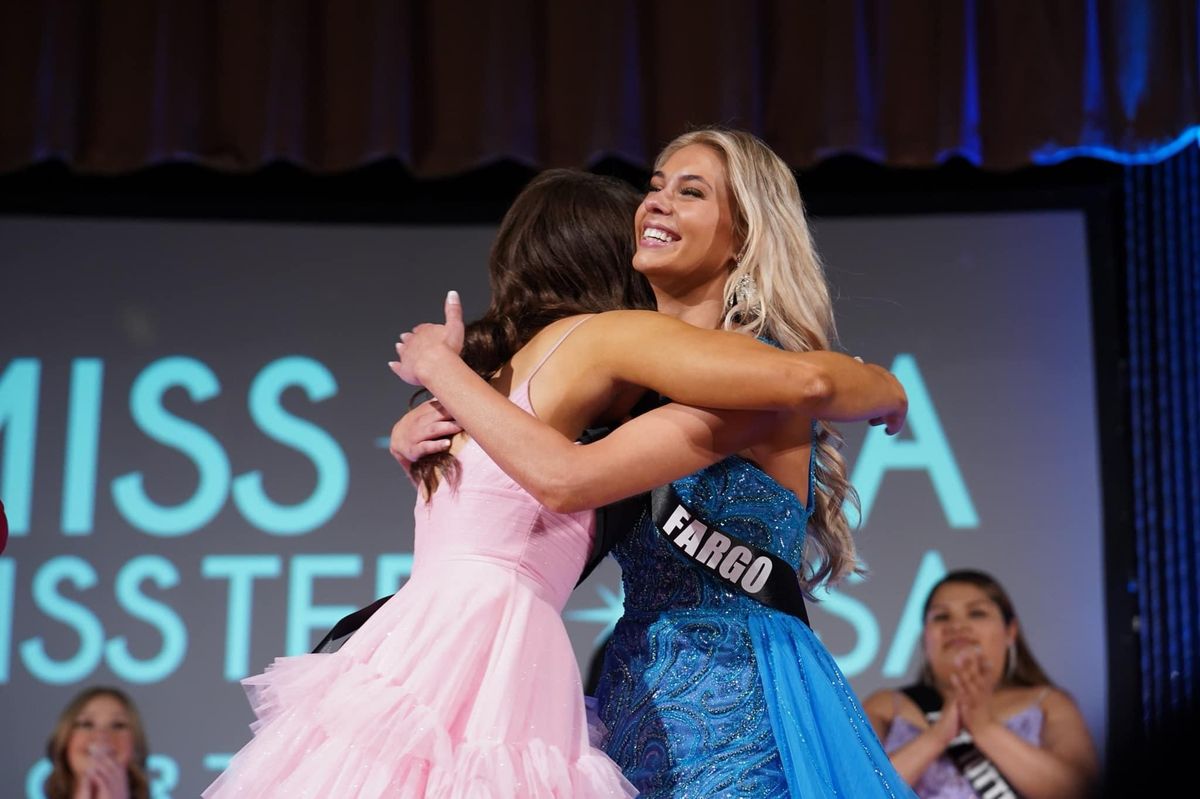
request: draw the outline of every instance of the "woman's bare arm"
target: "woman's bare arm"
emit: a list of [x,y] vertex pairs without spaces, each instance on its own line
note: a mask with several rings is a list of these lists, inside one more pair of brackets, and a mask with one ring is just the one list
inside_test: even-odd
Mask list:
[[764,438],[780,414],[749,411],[712,411],[671,403],[630,420],[599,441],[583,446],[513,404],[463,364],[462,373],[438,385],[452,400],[442,402],[451,414],[463,413],[471,420],[460,423],[501,469],[551,510],[570,512],[594,508],[678,479]]
[[[406,381],[425,385],[500,467],[547,506],[564,512],[595,507],[676,479],[767,437],[781,415],[776,413],[718,412],[672,404],[627,423],[601,441],[582,447],[573,444],[566,436],[509,402],[457,357],[458,331],[453,319],[448,327],[424,325],[404,337],[398,348],[402,360],[391,368]],[[875,377],[870,368],[847,357],[850,367],[866,372],[865,381],[876,380],[874,391],[885,395],[899,384],[885,371],[886,380]],[[824,403],[836,402],[836,389],[810,397],[806,415],[815,416]],[[888,414],[887,402],[864,403],[862,414]],[[902,411],[889,417],[897,427],[903,421]],[[455,311],[448,306],[448,316],[453,317]]]
[[[958,732],[959,722],[955,705],[951,701],[943,710],[936,723],[922,728],[918,735],[890,752],[888,756],[897,772],[911,786],[915,786],[923,774],[936,759],[943,754],[949,742]],[[900,713],[899,706],[905,700],[893,690],[881,690],[870,696],[862,705],[879,739],[884,741]]]
[[1099,771],[1098,758],[1083,717],[1075,703],[1064,693],[1052,689],[1042,703],[1044,718],[1040,746],[1029,743],[1001,723],[997,722],[973,733],[976,746],[1001,770],[1020,794],[1031,799],[1071,799],[1084,797],[1093,786]]
[[[595,316],[571,337],[580,350],[575,357],[587,363],[589,374],[599,374],[613,382],[646,387],[686,405],[722,409],[785,410],[833,422],[871,421],[886,426],[888,434],[898,432],[908,408],[903,386],[886,370],[838,353],[819,351],[799,353],[780,350],[738,333],[702,329],[653,311],[612,311]],[[397,374],[414,385],[423,385],[444,401],[443,391],[432,384],[453,380],[454,372],[446,372],[458,358],[463,334],[461,306],[455,297],[446,299],[446,325],[421,325],[403,336],[396,349],[401,358]],[[455,413],[458,422],[470,423]]]
[[588,323],[580,342],[589,366],[607,372],[615,380],[651,388],[683,404],[721,409],[784,410],[802,413],[831,421],[858,421],[887,415],[905,394],[893,376],[881,367],[866,365],[846,355],[827,351],[791,352],[772,347],[744,334],[699,328],[660,313],[645,311],[616,311],[600,314]]

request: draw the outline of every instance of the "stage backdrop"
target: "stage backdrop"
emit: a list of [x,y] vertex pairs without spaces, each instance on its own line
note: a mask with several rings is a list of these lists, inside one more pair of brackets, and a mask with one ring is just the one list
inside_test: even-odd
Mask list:
[[[44,742],[60,709],[82,685],[123,685],[142,706],[152,745],[155,797],[195,796],[248,737],[251,716],[238,680],[263,669],[276,656],[306,652],[337,617],[401,586],[410,570],[414,492],[385,448],[386,435],[412,394],[385,367],[398,332],[439,315],[445,290],[459,289],[470,317],[486,306],[485,258],[495,228],[378,226],[9,217],[0,219],[0,489],[13,535],[0,562],[0,772],[4,796],[39,795]],[[1083,213],[1065,211],[817,220],[817,241],[828,263],[845,349],[894,368],[912,399],[907,432],[895,439],[847,427],[849,460],[862,501],[861,549],[871,575],[829,596],[812,611],[813,623],[861,694],[916,673],[921,607],[929,586],[951,567],[981,567],[1010,587],[1031,645],[1052,677],[1078,697],[1098,742],[1104,742],[1106,685],[1102,545],[1087,256]],[[621,610],[618,570],[611,560],[574,594],[565,615],[582,668]]]

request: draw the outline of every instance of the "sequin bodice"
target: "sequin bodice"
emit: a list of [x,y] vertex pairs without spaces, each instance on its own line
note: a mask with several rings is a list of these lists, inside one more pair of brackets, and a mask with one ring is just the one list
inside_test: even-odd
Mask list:
[[[705,570],[689,565],[655,529],[647,514],[614,552],[623,572],[626,608],[611,637],[597,691],[600,719],[609,733],[605,748],[645,799],[781,799],[785,797],[879,799],[916,798],[893,769],[848,681],[810,628],[798,619],[724,587]],[[749,460],[735,455],[672,484],[683,502],[708,524],[783,558],[795,568],[801,564],[811,507]],[[808,494],[812,496],[814,464],[810,461]]]
[[[672,484],[683,502],[716,527],[775,554],[798,568],[802,560],[806,526],[810,513],[793,492],[782,486],[749,460],[738,456],[732,456]],[[764,609],[755,600],[727,589],[716,580],[678,557],[671,557],[648,515],[644,515],[633,532],[617,545],[613,554],[623,569],[626,615],[695,609],[717,612],[738,608],[749,612]]]
[[[601,719],[611,733],[606,750],[648,799],[681,799],[685,797],[776,797],[789,795],[787,779],[775,739],[755,648],[755,619],[785,618],[797,624],[794,619],[727,588],[679,556],[660,537],[647,513],[614,552],[623,572],[626,610],[613,635],[598,691]],[[793,494],[744,457],[732,456],[672,484],[685,504],[717,529],[777,554],[795,566],[800,562],[809,512]]]

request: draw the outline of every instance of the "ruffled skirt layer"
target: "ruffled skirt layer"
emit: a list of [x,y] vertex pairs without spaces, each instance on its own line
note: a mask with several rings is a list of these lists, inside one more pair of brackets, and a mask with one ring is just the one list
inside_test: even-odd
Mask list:
[[227,770],[202,794],[207,799],[234,797],[430,797],[450,799],[504,799],[554,797],[632,797],[637,793],[607,756],[590,745],[576,660],[558,612],[516,573],[490,563],[463,561],[437,571],[437,580],[415,578],[373,615],[337,653],[278,658],[264,673],[242,681],[256,716],[252,739],[232,760]]

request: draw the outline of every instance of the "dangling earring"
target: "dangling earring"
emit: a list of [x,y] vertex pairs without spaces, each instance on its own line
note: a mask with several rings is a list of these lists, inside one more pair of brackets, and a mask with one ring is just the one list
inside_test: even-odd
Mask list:
[[747,273],[740,276],[735,283],[733,288],[732,297],[735,305],[740,305],[745,308],[751,307],[757,303],[759,296],[758,286],[752,276]]
[[1006,680],[1011,681],[1016,673],[1017,663],[1017,649],[1015,640],[1009,642],[1006,653],[1006,657],[1005,676]]

